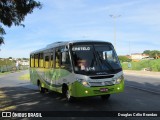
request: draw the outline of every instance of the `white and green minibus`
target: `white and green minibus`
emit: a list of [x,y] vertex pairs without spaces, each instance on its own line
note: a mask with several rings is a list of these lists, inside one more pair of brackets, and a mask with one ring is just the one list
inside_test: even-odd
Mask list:
[[80,40],[78,41],[58,42],[47,45],[45,48],[34,51],[30,53],[30,79],[33,84],[38,85],[40,92],[43,93],[47,90],[54,91],[61,93],[66,97],[69,102],[74,98],[94,96],[100,96],[104,101],[110,97],[110,94],[119,93],[124,91],[124,82],[123,71],[114,48],[112,44],[108,42],[102,41],[98,41]]

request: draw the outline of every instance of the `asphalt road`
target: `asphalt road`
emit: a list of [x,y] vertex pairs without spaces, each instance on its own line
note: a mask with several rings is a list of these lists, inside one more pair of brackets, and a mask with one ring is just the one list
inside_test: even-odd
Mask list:
[[144,75],[142,76],[138,76],[126,74],[125,77],[125,82],[128,87],[131,87],[139,89],[150,92],[159,94],[160,96],[160,76],[159,78],[157,77],[153,77]]
[[[2,90],[11,101],[8,105],[11,104],[15,106],[16,107],[16,111],[66,111],[160,111],[160,79],[156,78],[147,77],[141,76],[137,76],[125,75],[125,90],[123,93],[117,94],[113,94],[108,101],[102,102],[102,100],[98,97],[94,97],[79,99],[73,103],[68,103],[60,94],[53,92],[49,92],[44,94],[40,94],[38,90],[37,86],[31,85],[29,81],[25,80],[19,80],[18,77],[22,75],[27,73],[29,71],[23,71],[21,72],[9,74],[5,76],[0,77],[0,90]],[[130,118],[125,118],[125,120],[129,119]],[[74,118],[72,117],[72,119],[76,119]],[[88,118],[91,119],[93,118]]]

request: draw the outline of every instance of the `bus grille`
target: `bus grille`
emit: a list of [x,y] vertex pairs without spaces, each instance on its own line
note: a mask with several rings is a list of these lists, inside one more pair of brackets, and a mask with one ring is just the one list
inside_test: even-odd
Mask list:
[[114,85],[114,81],[105,81],[102,85],[102,82],[89,82],[90,86],[98,86],[96,87],[101,86],[109,86]]
[[90,76],[91,79],[103,79],[107,78],[111,78],[115,75],[109,75],[107,76]]
[[99,82],[89,82],[90,86],[101,86],[105,86],[101,84],[103,83]]
[[105,81],[105,85],[114,85],[114,81]]

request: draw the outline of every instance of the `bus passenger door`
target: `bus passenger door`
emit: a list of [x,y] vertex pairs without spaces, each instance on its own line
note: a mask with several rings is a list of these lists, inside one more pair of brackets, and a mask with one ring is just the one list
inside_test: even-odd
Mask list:
[[61,68],[60,70],[60,65],[61,57],[60,59],[61,55],[60,56],[61,52],[60,54],[60,48],[56,48],[55,53],[55,67],[54,72],[55,84],[54,82],[55,86],[57,92],[58,91],[58,87],[62,85],[61,84],[59,81],[61,74],[60,76],[61,72],[60,74]]
[[55,90],[56,89],[55,85],[56,77],[55,65],[54,58],[55,57],[54,50],[53,49],[49,50],[51,51],[50,54],[50,77],[51,75],[50,82],[50,86]]
[[72,70],[71,65],[69,54],[68,49],[64,46],[62,46],[56,55],[57,55],[57,61],[56,65],[57,67],[57,80],[56,78],[57,90],[58,92],[62,92],[62,84],[67,84],[67,86],[70,82],[71,84],[71,81],[73,77],[71,77]]
[[45,53],[44,56],[44,79],[47,85],[49,85],[50,79],[50,70],[49,67],[50,69],[50,65],[49,61],[50,57],[49,53]]

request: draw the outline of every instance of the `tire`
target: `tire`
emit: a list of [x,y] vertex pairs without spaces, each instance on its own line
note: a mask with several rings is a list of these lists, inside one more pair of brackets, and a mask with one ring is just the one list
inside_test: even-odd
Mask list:
[[110,98],[110,94],[106,94],[108,95],[102,95],[101,98],[104,102],[105,101],[109,99]]
[[63,87],[62,89],[62,93],[64,97],[65,97],[68,102],[73,102],[74,100],[74,99],[71,95],[70,91],[69,91],[68,87]]
[[70,101],[71,97],[69,90],[67,90],[66,93],[66,97],[67,101]]
[[44,89],[41,85],[41,82],[38,82],[38,86],[40,94],[41,93],[45,93],[45,87]]

